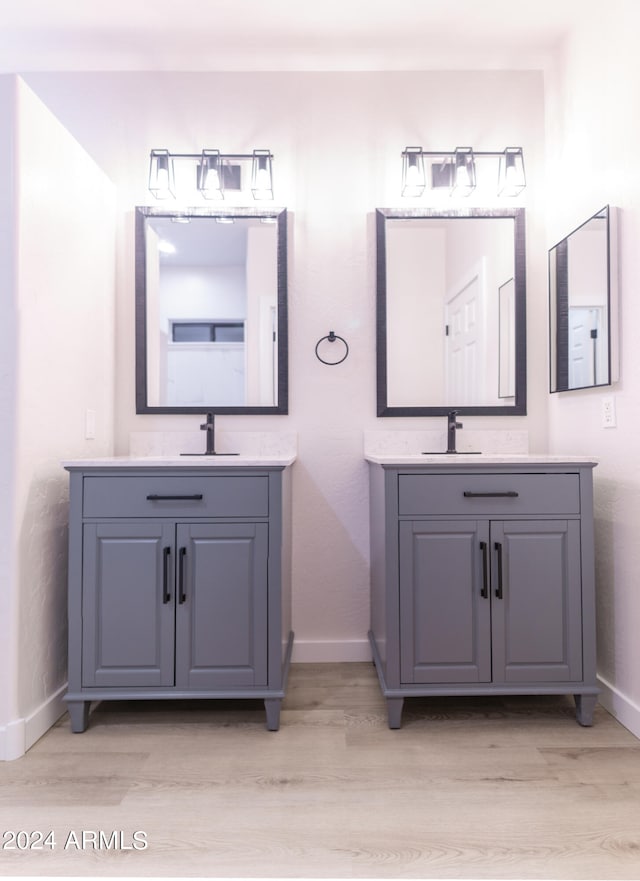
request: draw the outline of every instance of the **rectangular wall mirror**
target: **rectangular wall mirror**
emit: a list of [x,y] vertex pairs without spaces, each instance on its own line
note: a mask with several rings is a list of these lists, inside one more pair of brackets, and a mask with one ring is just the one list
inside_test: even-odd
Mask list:
[[238,209],[170,211],[160,208],[136,207],[136,413],[179,413],[254,414],[287,413],[287,262],[285,210]]
[[617,273],[615,269],[615,209],[604,207],[549,250],[550,350],[550,392],[557,392],[608,385],[617,379]]
[[523,208],[505,209],[430,210],[377,209],[376,215],[377,237],[377,412],[379,416],[437,416],[454,409],[465,415],[522,415],[526,413],[526,302],[525,217]]

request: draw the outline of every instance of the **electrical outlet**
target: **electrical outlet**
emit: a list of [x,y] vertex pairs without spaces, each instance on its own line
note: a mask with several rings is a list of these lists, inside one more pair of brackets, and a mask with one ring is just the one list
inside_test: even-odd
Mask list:
[[616,419],[615,398],[612,396],[608,396],[602,399],[602,428],[616,428]]

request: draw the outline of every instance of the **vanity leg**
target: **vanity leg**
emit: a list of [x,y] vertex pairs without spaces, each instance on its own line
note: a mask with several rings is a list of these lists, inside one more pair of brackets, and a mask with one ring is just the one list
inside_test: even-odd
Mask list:
[[574,698],[576,706],[576,719],[581,726],[588,727],[592,726],[595,707],[597,703],[597,695],[575,694]]
[[404,699],[405,698],[387,698],[388,726],[391,729],[399,729],[401,726],[401,721]]
[[278,731],[280,722],[281,699],[265,699],[264,702],[266,714],[266,726],[268,731]]
[[88,726],[89,713],[91,701],[68,701],[67,708],[71,722],[71,731],[75,733],[81,733],[85,731]]

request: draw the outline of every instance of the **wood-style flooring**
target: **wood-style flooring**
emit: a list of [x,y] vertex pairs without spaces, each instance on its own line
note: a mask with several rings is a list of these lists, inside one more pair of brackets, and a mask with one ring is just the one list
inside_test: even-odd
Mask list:
[[[5,850],[0,850],[0,876],[324,878],[443,878],[640,879],[640,742],[598,706],[593,729],[578,726],[571,698],[447,698],[406,700],[402,729],[391,731],[372,664],[294,664],[278,732],[267,732],[260,702],[104,702],[95,709],[86,733],[71,735],[66,715],[20,760],[0,764],[0,822]],[[6,849],[7,832],[47,833],[52,847],[34,848],[35,837],[21,839],[27,849]],[[146,849],[133,848],[133,832],[145,832]]]

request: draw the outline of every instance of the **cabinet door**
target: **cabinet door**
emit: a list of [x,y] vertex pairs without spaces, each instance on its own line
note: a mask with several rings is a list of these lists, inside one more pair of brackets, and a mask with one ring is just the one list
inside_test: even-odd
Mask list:
[[407,683],[456,683],[489,682],[491,678],[490,625],[488,522],[471,520],[467,521],[400,522],[400,611],[401,681]]
[[183,524],[177,526],[176,683],[178,687],[196,689],[260,686],[267,685],[267,604],[268,528],[266,523],[218,524]]
[[580,537],[579,522],[574,520],[548,521],[515,521],[495,522],[491,524],[492,561],[493,679],[495,683],[574,681],[582,680],[582,635]]
[[130,522],[85,524],[83,532],[82,685],[86,687],[115,686],[173,686],[174,663],[173,543],[174,539],[174,525],[156,521],[151,523]]

